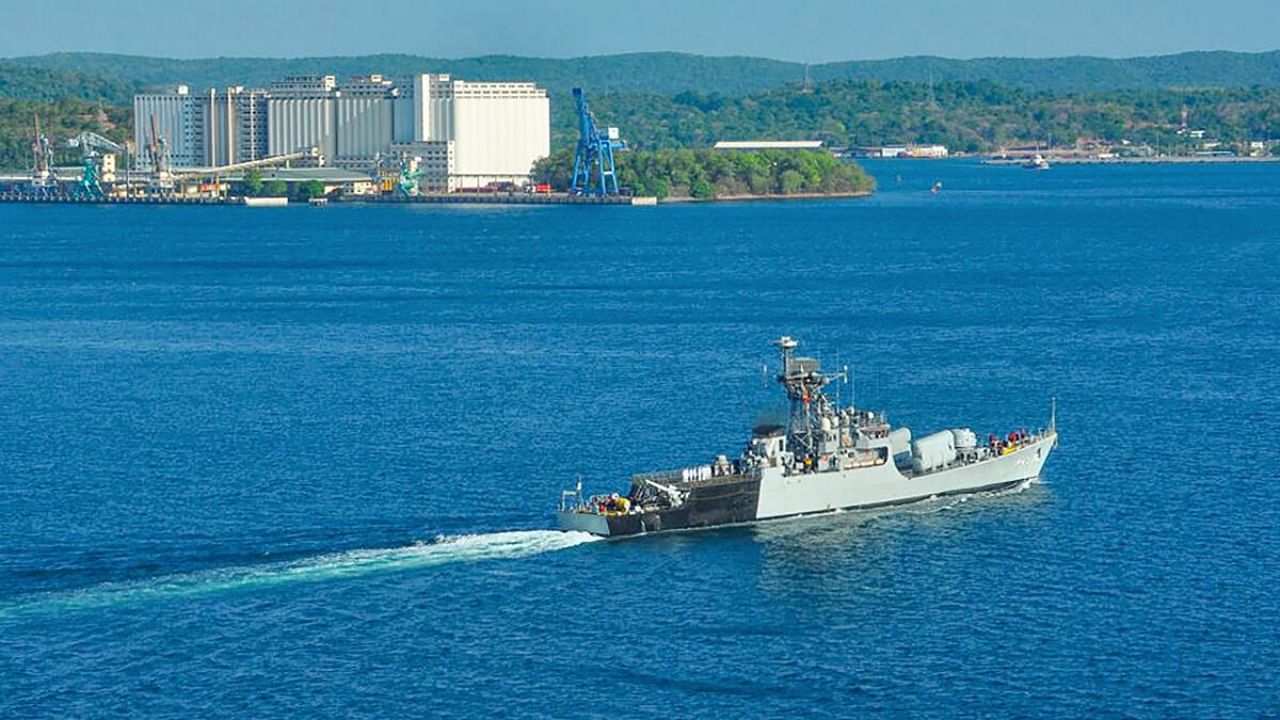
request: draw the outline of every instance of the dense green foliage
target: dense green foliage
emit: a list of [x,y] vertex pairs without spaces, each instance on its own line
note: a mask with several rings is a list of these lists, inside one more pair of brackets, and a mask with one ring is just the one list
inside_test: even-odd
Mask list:
[[753,57],[716,57],[666,52],[640,53],[561,59],[491,56],[456,59],[391,54],[350,57],[276,58],[214,58],[186,60],[92,53],[61,53],[10,59],[8,63],[117,78],[131,85],[158,86],[185,83],[195,88],[231,85],[264,85],[285,75],[308,74],[356,75],[374,72],[394,76],[425,72],[450,73],[471,80],[534,80],[558,94],[580,85],[596,95],[619,92],[673,94],[686,91],[740,95],[800,82],[807,75],[815,81],[862,79],[921,82],[986,80],[1007,86],[1064,92],[1136,88],[1280,85],[1280,51],[1260,53],[1200,52],[1127,59],[1080,57],[1038,59],[994,58],[960,60],[923,56],[870,61],[850,61],[808,65]]
[[239,183],[238,191],[249,197],[287,197],[291,200],[305,202],[311,199],[325,197],[325,188],[323,183],[317,180],[310,180],[292,183],[279,179],[265,180],[260,172],[254,167],[245,172]]
[[[1189,110],[1189,126],[1227,143],[1280,138],[1280,54],[1202,53],[1118,61],[1092,59],[943,61],[935,58],[907,58],[896,62],[838,64],[847,75],[874,66],[888,76],[906,67],[925,67],[933,78],[946,77],[946,67],[1003,76],[1013,67],[1023,68],[1022,81],[1004,85],[987,80],[917,82],[843,79],[750,91],[756,85],[785,83],[788,64],[749,58],[709,58],[664,52],[572,60],[545,60],[505,57],[442,61],[406,56],[280,60],[160,60],[109,55],[62,54],[0,62],[0,167],[19,168],[29,166],[32,116],[39,113],[58,147],[58,163],[78,163],[78,153],[64,147],[66,138],[87,128],[121,141],[131,136],[129,109],[110,102],[126,103],[132,86],[174,81],[263,83],[287,73],[381,69],[389,73],[446,69],[474,79],[532,77],[552,88],[552,148],[565,148],[577,140],[576,116],[566,89],[573,84],[587,85],[592,108],[602,125],[617,125],[634,150],[705,147],[721,139],[821,139],[835,146],[941,142],[958,151],[981,152],[1027,143],[1068,144],[1080,139],[1152,145],[1169,154],[1199,149],[1200,141],[1178,133],[1183,106]],[[1140,89],[1073,92],[1018,88],[1037,77],[1033,68],[1051,68],[1064,77],[1081,68],[1118,82],[1151,83],[1174,77],[1206,79],[1221,71],[1238,80],[1260,79],[1256,87]],[[810,68],[813,78],[832,74],[834,65]],[[684,85],[717,87],[718,93],[679,89]],[[76,93],[94,96],[101,104],[72,98]],[[126,80],[106,80],[112,71]],[[62,93],[57,101],[36,101]],[[19,102],[4,96],[32,96]],[[33,69],[42,62],[53,70]],[[663,92],[634,92],[655,87]]]
[[581,86],[596,92],[676,92],[687,89],[716,90],[734,93],[746,93],[800,80],[805,75],[803,65],[759,58],[722,58],[664,52],[558,59],[499,56],[449,59],[397,54],[385,54],[350,57],[176,59],[90,53],[65,53],[17,58],[8,61],[32,67],[71,70],[114,76],[146,88],[184,84],[197,88],[232,85],[264,87],[287,75],[335,75],[341,77],[377,73],[398,78],[418,73],[447,73],[469,80],[534,80],[553,92],[568,94],[572,87]]
[[67,146],[66,141],[84,130],[91,130],[119,142],[124,142],[131,137],[132,112],[128,109],[68,98],[52,102],[17,100],[0,97],[0,168],[26,169],[32,165],[32,148],[35,116],[39,116],[42,132],[51,138],[55,152],[55,164],[74,165],[81,163],[81,151]]
[[322,198],[325,194],[325,189],[323,183],[317,180],[309,180],[296,184],[293,189],[292,199],[302,201],[306,201],[317,198]]
[[[1189,126],[1206,130],[1209,137],[1230,142],[1280,137],[1280,88],[1113,91],[1104,93],[1062,94],[1009,88],[986,82],[917,83],[846,80],[818,84],[808,89],[795,86],[743,97],[682,93],[675,95],[601,95],[592,97],[592,110],[603,125],[618,124],[632,148],[703,147],[725,139],[820,139],[837,146],[906,143],[942,143],[961,151],[992,151],[1018,143],[1049,142],[1068,145],[1078,138],[1155,143],[1165,150],[1191,149],[1191,139],[1177,136],[1183,106],[1189,110]],[[577,133],[571,109],[560,103],[554,110],[553,145],[564,146],[575,142]]]
[[[875,181],[854,163],[839,161],[829,153],[821,151],[720,152],[703,148],[694,150],[623,151],[617,155],[619,185],[634,195],[644,196],[705,199],[749,195],[790,195],[810,193],[849,193],[868,192],[874,189]],[[572,179],[573,149],[565,148],[538,162],[533,170],[537,182],[545,182],[562,191],[568,188]]]
[[1196,51],[1167,55],[1119,59],[1080,56],[1052,58],[983,58],[959,60],[927,56],[907,57],[887,60],[838,62],[815,66],[811,76],[818,80],[849,79],[870,79],[929,83],[935,81],[988,81],[1007,86],[1060,92],[1197,87],[1233,87],[1259,85],[1280,85],[1280,51],[1249,53],[1222,51]]
[[110,69],[102,75],[94,75],[74,70],[52,69],[30,67],[10,61],[0,61],[0,97],[47,101],[54,101],[66,98],[76,98],[120,106],[131,105],[136,86],[130,82],[119,79]]
[[241,182],[241,190],[246,196],[253,197],[257,197],[262,195],[265,188],[265,184],[260,171],[255,168],[251,168],[244,172]]

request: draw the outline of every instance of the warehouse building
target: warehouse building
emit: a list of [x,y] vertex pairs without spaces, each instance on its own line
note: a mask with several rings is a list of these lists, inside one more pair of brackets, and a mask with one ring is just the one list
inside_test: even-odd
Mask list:
[[805,140],[799,141],[777,140],[744,140],[742,141],[717,141],[714,145],[714,149],[725,151],[733,150],[748,151],[779,150],[820,150],[825,146],[821,140]]

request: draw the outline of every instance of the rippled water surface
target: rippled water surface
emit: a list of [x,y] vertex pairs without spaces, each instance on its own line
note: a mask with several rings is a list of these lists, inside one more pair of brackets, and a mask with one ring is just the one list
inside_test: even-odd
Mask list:
[[[1042,174],[969,162],[871,164],[883,191],[872,200],[630,208],[236,208],[0,207],[0,717],[813,717],[884,716],[1254,717],[1280,714],[1280,450],[1280,166],[1059,167]],[[774,359],[766,341],[786,332],[830,365],[854,366],[856,399],[921,432],[965,423],[983,433],[1043,423],[1057,394],[1062,443],[1039,480],[1015,491],[882,511],[612,542],[550,529],[557,493],[581,475],[589,491],[620,488],[629,474],[737,453],[756,414],[779,406],[760,370]]]

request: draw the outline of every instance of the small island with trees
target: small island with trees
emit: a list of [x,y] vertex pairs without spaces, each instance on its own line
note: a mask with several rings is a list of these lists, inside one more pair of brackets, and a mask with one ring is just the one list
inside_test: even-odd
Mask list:
[[[748,199],[752,198],[855,197],[868,195],[875,190],[875,180],[855,163],[841,160],[824,150],[798,150],[724,151],[703,148],[619,152],[616,157],[619,186],[632,195],[656,197],[660,201]],[[555,191],[566,191],[572,182],[573,148],[564,148],[535,163],[533,171],[534,183],[550,185]]]

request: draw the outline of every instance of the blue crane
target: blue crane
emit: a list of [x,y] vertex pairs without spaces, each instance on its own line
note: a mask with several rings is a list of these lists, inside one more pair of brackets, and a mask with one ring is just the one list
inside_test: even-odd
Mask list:
[[416,162],[411,162],[407,156],[402,156],[399,165],[399,175],[395,187],[395,193],[399,196],[406,198],[420,195],[420,181],[423,174]]
[[580,135],[574,163],[574,171],[570,192],[575,195],[619,195],[614,159],[614,150],[627,148],[625,142],[619,139],[618,130],[614,127],[600,129],[588,107],[582,88],[574,88],[573,92],[579,116]]
[[83,157],[83,172],[78,188],[79,193],[86,196],[99,198],[105,195],[100,183],[104,178],[104,162],[102,154],[98,150],[124,155],[126,169],[128,165],[127,157],[128,153],[127,147],[90,131],[84,131],[68,140],[68,146],[81,148]]

